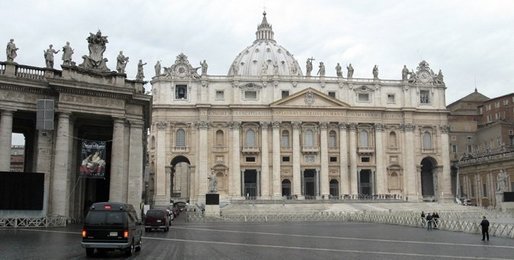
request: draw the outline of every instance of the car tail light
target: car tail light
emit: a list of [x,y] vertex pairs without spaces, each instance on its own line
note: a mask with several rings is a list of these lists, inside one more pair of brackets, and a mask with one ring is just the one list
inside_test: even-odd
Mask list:
[[123,232],[123,236],[124,238],[128,238],[129,234],[129,231],[127,230]]
[[87,232],[84,228],[81,233],[83,238],[86,238],[87,234]]

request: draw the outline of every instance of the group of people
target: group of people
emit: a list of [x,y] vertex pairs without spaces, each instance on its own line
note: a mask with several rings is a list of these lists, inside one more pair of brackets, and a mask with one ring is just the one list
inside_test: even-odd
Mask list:
[[[439,221],[439,215],[437,212],[425,214],[422,210],[421,215],[422,225],[424,226],[426,225],[428,231],[432,230],[433,229],[438,229]],[[489,228],[490,224],[485,215],[483,218],[479,225],[480,225],[481,229],[482,237],[482,241],[486,241],[485,240],[489,241]]]
[[439,221],[439,215],[437,212],[429,213],[426,214],[426,216],[423,210],[421,213],[421,217],[423,226],[427,225],[426,226],[428,231],[429,231],[433,229],[438,229]]

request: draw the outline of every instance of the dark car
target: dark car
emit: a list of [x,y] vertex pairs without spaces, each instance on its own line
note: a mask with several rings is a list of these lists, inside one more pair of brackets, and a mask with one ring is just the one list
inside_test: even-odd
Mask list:
[[178,201],[180,202],[175,202],[174,205],[174,207],[178,208],[180,212],[184,211],[187,205],[187,203],[186,202]]
[[86,250],[87,256],[93,256],[96,250],[105,251],[111,249],[118,249],[124,251],[127,256],[132,255],[134,251],[140,251],[142,247],[142,241],[143,227],[142,223],[138,218],[134,207],[130,204],[111,202],[99,202],[92,205],[85,219],[82,231],[82,245]]
[[170,214],[173,214],[164,209],[151,209],[147,211],[145,218],[145,231],[150,231],[153,229],[161,229],[165,231],[169,231],[169,226],[171,221],[170,218]]

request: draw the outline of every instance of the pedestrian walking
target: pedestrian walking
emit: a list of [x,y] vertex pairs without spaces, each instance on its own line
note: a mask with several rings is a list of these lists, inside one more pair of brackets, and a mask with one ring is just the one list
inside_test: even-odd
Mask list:
[[489,233],[488,231],[490,223],[489,222],[486,218],[486,216],[483,216],[483,219],[480,224],[482,232],[482,241],[485,241],[486,237],[488,242],[489,240]]
[[426,221],[425,217],[426,218],[424,211],[422,211],[421,214],[421,223],[422,227],[425,227]]
[[434,229],[438,229],[439,225],[439,216],[437,212],[434,212],[432,215],[433,219],[433,223],[434,225],[433,224]]
[[432,229],[433,218],[431,214],[431,213],[428,213],[426,217],[427,225],[427,231],[433,230]]

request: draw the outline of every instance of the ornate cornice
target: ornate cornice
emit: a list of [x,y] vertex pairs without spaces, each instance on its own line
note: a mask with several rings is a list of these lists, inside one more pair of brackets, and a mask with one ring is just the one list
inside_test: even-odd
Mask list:
[[299,121],[294,121],[292,122],[291,122],[293,129],[300,129],[301,127],[301,122]]
[[319,122],[319,125],[320,129],[325,130],[328,128],[328,123],[326,122]]
[[450,131],[450,126],[446,125],[442,125],[440,126],[439,126],[442,133],[448,134]]
[[155,127],[156,126],[158,130],[162,130],[166,129],[166,128],[168,125],[169,124],[165,121],[159,121],[155,123]]
[[266,129],[268,129],[270,125],[270,122],[266,121],[261,121],[260,124],[261,128]]
[[273,121],[272,123],[272,127],[275,128],[280,128],[281,124],[281,122],[277,121]]
[[375,125],[375,130],[381,132],[384,130],[384,125],[382,124],[378,123],[376,124]]
[[339,129],[346,130],[348,127],[347,123],[342,122],[338,123],[338,125]]

